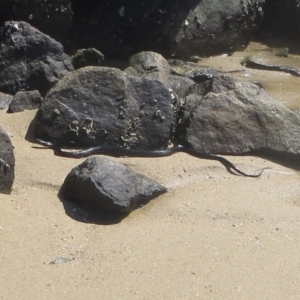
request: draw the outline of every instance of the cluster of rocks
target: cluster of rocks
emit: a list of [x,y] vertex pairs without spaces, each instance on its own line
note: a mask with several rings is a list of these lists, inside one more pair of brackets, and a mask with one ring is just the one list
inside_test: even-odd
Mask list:
[[300,17],[299,0],[243,0],[239,1],[229,0],[198,1],[194,0],[185,1],[177,0],[142,0],[131,0],[127,1],[119,0],[72,0],[55,0],[51,1],[37,0],[22,0],[16,1],[2,0],[0,10],[0,23],[11,20],[23,20],[64,44],[67,53],[83,48],[98,48],[107,56],[116,56],[126,58],[138,52],[148,50],[154,51],[166,56],[182,59],[187,59],[193,55],[211,55],[223,53],[230,53],[245,46],[250,39],[257,33],[263,21],[269,26],[275,27],[285,34],[289,32],[291,36],[299,36],[300,26]]
[[[61,146],[77,146],[112,145],[135,149],[166,149],[170,143],[182,143],[199,151],[214,154],[230,154],[253,153],[273,155],[298,156],[300,152],[300,116],[279,104],[265,92],[261,85],[249,82],[240,82],[200,64],[173,59],[167,60],[160,54],[148,51],[131,56],[128,67],[124,70],[102,66],[104,57],[97,49],[83,49],[72,57],[65,54],[61,44],[22,21],[8,21],[0,29],[0,107],[11,112],[18,112],[27,109],[38,108],[35,132],[35,138],[52,141]],[[99,157],[92,157],[71,171],[61,189],[61,196],[81,203],[86,200],[90,205],[101,209],[128,212],[166,191],[166,188],[140,174],[135,173],[123,166]],[[14,162],[13,146],[7,133],[0,127],[0,192],[10,193],[14,178]],[[118,14],[126,14],[125,8]]]

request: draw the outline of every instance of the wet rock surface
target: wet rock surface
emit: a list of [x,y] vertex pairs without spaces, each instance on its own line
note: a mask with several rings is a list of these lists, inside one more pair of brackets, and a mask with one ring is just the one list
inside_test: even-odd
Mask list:
[[14,174],[15,159],[13,151],[13,146],[10,139],[8,135],[2,127],[0,125],[0,193],[10,194],[11,190],[14,180],[15,175]]
[[152,199],[166,192],[166,188],[155,181],[133,171],[129,168],[121,164],[99,156],[94,156],[89,158],[70,172],[66,178],[60,190],[60,197],[77,203],[89,209],[101,211],[106,211],[118,213],[127,213],[147,203]]
[[24,22],[8,21],[0,29],[0,39],[1,43],[0,60],[1,64],[0,81],[0,91],[10,94],[14,94],[21,90],[33,90],[37,89],[43,95],[60,79],[73,70],[70,58],[64,53],[62,45],[29,25],[28,23]]

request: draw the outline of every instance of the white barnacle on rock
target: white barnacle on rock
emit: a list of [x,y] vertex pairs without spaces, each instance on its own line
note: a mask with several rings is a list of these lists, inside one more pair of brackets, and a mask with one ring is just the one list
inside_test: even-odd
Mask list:
[[187,20],[184,21],[184,26],[188,26],[189,25],[189,21]]
[[60,115],[60,110],[58,108],[54,108],[53,111],[54,114],[56,115]]
[[123,5],[119,10],[119,15],[122,17],[126,16],[125,15],[125,8]]
[[17,30],[19,30],[20,29],[18,23],[14,23],[14,25],[12,27]]
[[174,100],[175,98],[175,96],[173,91],[170,87],[169,89],[170,95],[171,96],[171,100]]
[[9,168],[10,169],[9,163],[8,165],[1,157],[0,159],[0,171],[3,171],[5,174]]

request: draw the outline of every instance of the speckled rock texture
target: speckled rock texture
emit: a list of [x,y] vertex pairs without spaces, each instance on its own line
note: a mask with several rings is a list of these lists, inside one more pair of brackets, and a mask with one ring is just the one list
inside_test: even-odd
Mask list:
[[248,82],[241,82],[224,75],[219,75],[214,78],[210,88],[205,94],[200,95],[196,93],[192,93],[187,96],[184,116],[182,120],[181,129],[181,137],[183,141],[199,151],[215,154],[239,154],[252,153],[280,157],[281,160],[285,157],[298,157],[300,153],[300,116],[279,103],[268,94],[264,90],[261,86]]
[[127,213],[147,203],[152,199],[166,192],[166,188],[155,181],[139,173],[135,172],[129,168],[121,164],[99,156],[94,156],[87,159],[81,164],[73,169],[66,178],[59,193],[62,198],[75,202],[93,210],[106,211],[118,213]]
[[126,73],[114,68],[100,67],[87,67],[76,70],[62,79],[48,92],[38,113],[35,132],[35,137],[47,140],[52,140],[61,145],[87,146],[92,145],[115,145],[137,149],[159,149],[166,148],[170,139],[173,124],[174,114],[172,107],[172,95],[169,89],[161,81],[131,76]]
[[5,23],[0,29],[0,41],[1,45],[0,58],[1,65],[0,80],[0,91],[6,93],[14,95],[17,91],[38,90],[42,96],[60,79],[74,69],[71,63],[71,59],[64,52],[63,46],[58,42],[41,32],[25,22],[10,21]]

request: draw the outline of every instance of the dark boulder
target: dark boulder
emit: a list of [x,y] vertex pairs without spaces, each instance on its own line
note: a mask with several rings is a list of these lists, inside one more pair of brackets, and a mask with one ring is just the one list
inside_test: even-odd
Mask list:
[[127,213],[147,203],[152,199],[166,192],[166,188],[155,181],[140,174],[121,164],[99,156],[94,156],[87,159],[81,164],[73,169],[66,178],[60,190],[60,197],[66,200],[70,200],[93,210],[114,212],[117,213]]
[[91,66],[101,66],[104,60],[104,56],[101,52],[94,48],[90,48],[88,49],[81,49],[77,51],[71,59],[72,59],[72,63],[75,69],[84,68],[82,67]]
[[70,29],[73,14],[71,8],[71,0],[40,1],[34,0],[23,0],[19,1],[5,0],[1,0],[0,11],[0,24],[2,24],[6,21],[15,20],[15,21],[19,20],[26,21],[36,28],[60,42],[64,42],[67,34]]
[[0,29],[0,40],[1,44],[0,59],[0,91],[5,93],[14,94],[21,90],[33,90],[37,89],[43,95],[60,79],[73,70],[70,58],[64,53],[62,45],[24,22],[19,22],[11,21],[6,23]]
[[174,114],[171,105],[172,100],[170,91],[161,81],[130,76],[120,70],[106,67],[86,67],[75,71],[62,79],[46,94],[38,114],[35,132],[35,137],[47,140],[52,140],[61,145],[78,145],[83,146],[108,144],[140,149],[159,149],[166,148],[170,139]]
[[237,0],[187,1],[176,0],[152,1],[129,0],[125,2],[120,0],[100,1],[93,0],[88,3],[83,0],[78,0],[73,2],[74,17],[70,37],[73,45],[76,49],[94,47],[101,50],[107,56],[114,56],[127,58],[140,51],[149,50],[161,53],[165,56],[174,56],[178,58],[188,59],[192,56],[209,55],[232,52],[246,44],[257,30],[263,15],[262,7],[264,0],[235,1]]
[[171,68],[167,60],[161,55],[157,53],[149,51],[144,51],[130,57],[129,63],[129,67],[123,71],[128,74],[134,76],[152,79],[153,80],[159,80],[164,83],[164,85],[168,87],[171,97],[171,106],[173,111],[174,117],[172,124],[171,140],[173,140],[176,133],[176,129],[179,112],[181,108],[182,100],[182,95],[185,95],[184,91],[186,86],[185,84],[186,82],[184,77],[179,77],[182,79],[176,80],[171,73]]
[[0,125],[0,193],[10,194],[14,179],[14,173],[15,159],[13,151],[13,146],[10,139],[8,135],[2,127]]
[[273,155],[282,154],[291,156],[300,154],[300,116],[286,108],[277,102],[258,85],[248,82],[242,82],[236,81],[228,76],[216,76],[212,82],[211,90],[204,95],[193,93],[186,97],[185,112],[182,120],[180,136],[181,140],[190,145],[197,150],[214,154],[236,154],[251,153]]
[[35,90],[33,91],[21,91],[17,92],[10,103],[8,112],[12,113],[17,112],[21,112],[25,110],[29,110],[39,108],[41,104],[42,100],[42,98],[39,92],[40,91]]
[[233,0],[214,0],[210,1],[192,1],[190,5],[185,4],[181,6],[168,28],[168,37],[172,37],[172,42],[170,52],[172,56],[187,60],[194,56],[208,56],[225,53],[231,53],[246,46],[249,41],[258,30],[260,24],[263,18],[263,8],[264,0],[248,0],[250,1],[243,0],[239,1]]

